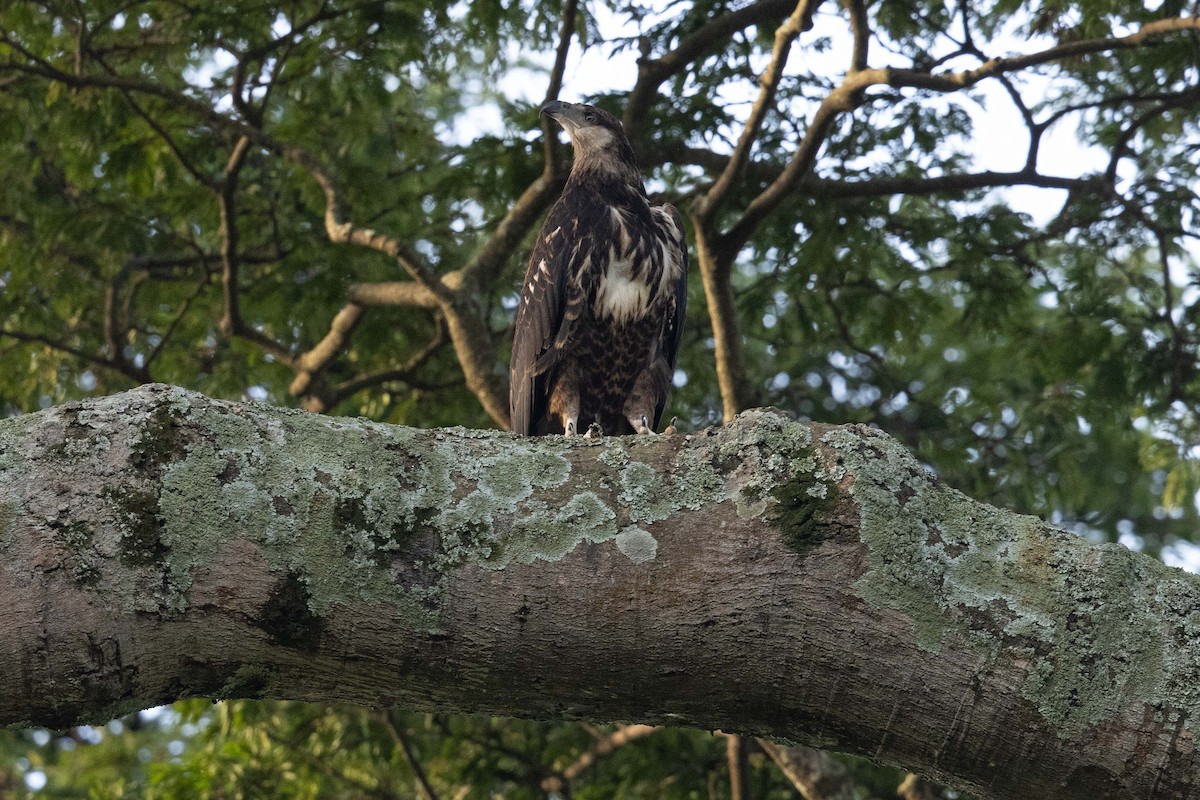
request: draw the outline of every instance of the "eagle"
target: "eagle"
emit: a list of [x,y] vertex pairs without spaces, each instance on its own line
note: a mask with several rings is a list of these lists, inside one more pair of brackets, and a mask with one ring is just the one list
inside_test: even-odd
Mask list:
[[534,245],[521,289],[510,366],[510,410],[513,431],[528,436],[600,431],[607,434],[655,433],[672,384],[687,302],[687,251],[682,215],[671,205],[651,206],[629,142],[617,118],[592,105],[553,101],[540,111],[563,126],[570,138],[575,156],[562,194],[551,209]]

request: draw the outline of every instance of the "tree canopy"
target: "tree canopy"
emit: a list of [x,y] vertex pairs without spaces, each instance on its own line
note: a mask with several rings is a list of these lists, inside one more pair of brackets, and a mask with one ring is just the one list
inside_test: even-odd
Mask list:
[[[1194,3],[1134,4],[1096,0],[702,1],[690,4],[467,1],[449,6],[382,0],[303,0],[287,3],[17,2],[0,9],[0,398],[9,414],[156,380],[205,392],[418,426],[504,427],[509,327],[530,238],[563,182],[571,155],[536,112],[547,98],[587,99],[622,117],[654,194],[686,212],[696,268],[672,408],[685,430],[715,423],[746,407],[771,404],[816,421],[873,423],[899,438],[945,481],[980,499],[1052,520],[1096,538],[1127,536],[1154,552],[1197,537],[1200,274],[1197,263],[1200,42]],[[191,703],[112,727],[9,735],[6,785],[44,769],[50,792],[181,796],[185,788],[232,795],[268,785],[272,796],[454,796],[537,796],[548,779],[575,796],[686,797],[730,791],[725,742],[684,730],[642,735],[567,781],[563,772],[613,733],[557,724],[429,717],[355,709]],[[788,780],[734,739],[734,763],[751,764],[742,796],[790,796]],[[899,775],[855,762],[853,776],[866,794],[893,794]],[[1001,118],[1018,121],[1002,138],[991,134]]]

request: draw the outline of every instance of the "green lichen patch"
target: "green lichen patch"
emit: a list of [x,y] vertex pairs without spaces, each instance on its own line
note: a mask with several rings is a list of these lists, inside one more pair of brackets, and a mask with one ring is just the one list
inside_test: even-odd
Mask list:
[[540,501],[530,502],[521,515],[511,520],[507,529],[501,528],[490,545],[490,552],[479,561],[481,565],[494,569],[500,569],[513,562],[527,564],[539,560],[558,561],[584,542],[599,543],[611,540],[617,536],[617,512],[593,492],[579,492],[558,509]]
[[[157,387],[128,446],[137,454],[136,484],[157,469],[157,497],[133,495],[133,505],[113,500],[130,534],[122,540],[133,563],[157,566],[164,574],[152,597],[146,593],[125,597],[130,607],[175,611],[187,608],[193,575],[233,537],[250,540],[270,570],[293,577],[292,594],[304,587],[304,603],[284,592],[272,609],[290,597],[293,614],[271,616],[269,625],[292,637],[282,622],[296,618],[301,605],[318,620],[345,604],[369,604],[421,630],[436,628],[442,600],[454,572],[467,564],[496,570],[511,564],[561,559],[583,544],[604,544],[625,534],[615,546],[632,559],[651,558],[657,551],[652,525],[677,513],[731,500],[743,516],[758,516],[781,503],[769,489],[808,474],[824,482],[813,455],[808,429],[772,412],[750,412],[719,433],[674,438],[634,437],[594,442],[553,437],[532,441],[505,434],[458,430],[424,431],[210,400],[181,390]],[[798,497],[781,497],[791,504],[779,518],[791,522],[799,513]]]
[[1095,545],[1031,518],[988,507],[938,483],[901,446],[880,433],[859,427],[833,430],[821,440],[839,453],[856,479],[850,492],[859,509],[861,539],[867,546],[866,571],[855,584],[856,591],[872,607],[899,611],[911,620],[919,647],[936,652],[952,636],[978,651],[981,675],[999,660],[1026,665],[1022,693],[1063,736],[1076,735],[1130,707],[1182,707],[1200,715],[1200,690],[1193,679],[1185,685],[1166,685],[1163,675],[1200,675],[1200,624],[1190,635],[1171,637],[1163,627],[1163,620],[1191,621],[1200,598],[1200,581],[1117,545]]
[[635,526],[631,526],[622,530],[615,538],[615,542],[619,551],[636,564],[654,560],[657,554],[657,542],[651,533]]

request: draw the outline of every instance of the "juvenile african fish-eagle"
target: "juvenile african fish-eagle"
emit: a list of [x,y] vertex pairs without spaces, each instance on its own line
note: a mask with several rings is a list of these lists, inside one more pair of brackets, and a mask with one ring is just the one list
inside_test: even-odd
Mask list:
[[651,206],[630,145],[617,119],[595,106],[554,101],[540,110],[563,126],[572,141],[575,161],[562,194],[551,210],[534,246],[520,293],[511,362],[510,410],[513,430],[521,435],[574,434],[598,425],[605,434],[652,433],[657,429],[673,379],[686,305],[687,255],[683,218],[672,205]]

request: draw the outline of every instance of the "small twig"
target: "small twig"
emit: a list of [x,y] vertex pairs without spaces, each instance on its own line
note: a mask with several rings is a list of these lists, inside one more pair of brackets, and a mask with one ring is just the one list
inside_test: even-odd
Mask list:
[[394,712],[388,711],[377,715],[392,737],[405,761],[414,775],[426,800],[438,800],[437,795],[430,784],[424,771],[414,754],[409,740],[402,726],[398,724],[394,718]]
[[90,364],[112,370],[139,384],[151,382],[150,374],[145,367],[138,367],[129,362],[123,363],[86,352],[80,349],[43,335],[8,329],[0,329],[0,338],[7,337],[21,342],[41,344],[54,350],[70,355]]
[[544,792],[562,792],[585,771],[601,759],[609,755],[623,745],[646,736],[658,730],[656,726],[633,724],[624,726],[611,734],[599,738],[595,746],[582,754],[573,762],[559,773],[546,778],[540,783]]
[[293,356],[288,347],[246,324],[241,314],[239,277],[240,263],[238,251],[239,235],[235,202],[239,175],[244,164],[250,143],[249,137],[242,136],[237,141],[228,159],[222,180],[218,186],[218,201],[220,221],[219,234],[221,242],[220,250],[224,312],[218,328],[227,336],[235,336],[248,340],[273,356],[284,364],[292,364]]
[[822,751],[802,746],[785,747],[762,738],[757,738],[756,743],[777,766],[783,774],[806,800],[856,800],[854,786],[844,766]]
[[415,374],[439,351],[448,343],[445,326],[440,318],[435,321],[436,328],[433,336],[424,346],[399,367],[364,374],[337,384],[328,393],[326,408],[331,408],[359,391],[385,383],[403,382],[414,388],[423,389],[447,388],[459,384],[458,380],[441,386],[421,382],[416,379]]
[[692,215],[699,224],[707,224],[723,200],[740,177],[749,158],[751,150],[760,133],[764,120],[774,101],[779,82],[788,59],[793,44],[801,32],[803,22],[810,14],[809,9],[814,0],[799,0],[791,14],[775,32],[771,60],[759,78],[759,92],[732,153],[724,169],[707,193],[694,204]]
[[159,342],[146,358],[144,363],[147,368],[159,357],[177,327],[181,322],[193,303],[209,285],[208,274],[200,281],[196,288],[182,303],[166,329],[160,336]]
[[749,800],[747,773],[747,754],[744,740],[738,734],[726,734],[726,754],[730,783],[730,790],[731,800]]
[[[567,0],[564,4],[555,61],[550,74],[550,78],[543,105],[558,99],[561,88],[571,41],[575,30],[575,23],[578,7],[578,0]],[[543,143],[546,175],[552,175],[558,171],[559,153],[556,130],[551,121],[543,117],[540,122],[543,133]]]

